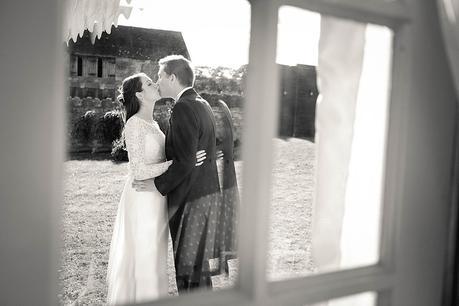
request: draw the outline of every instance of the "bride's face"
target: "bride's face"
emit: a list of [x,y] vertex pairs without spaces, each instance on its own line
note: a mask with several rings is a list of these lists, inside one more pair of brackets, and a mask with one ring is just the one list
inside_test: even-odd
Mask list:
[[160,99],[161,98],[159,94],[158,87],[149,77],[146,76],[142,78],[143,99],[146,103],[152,103]]

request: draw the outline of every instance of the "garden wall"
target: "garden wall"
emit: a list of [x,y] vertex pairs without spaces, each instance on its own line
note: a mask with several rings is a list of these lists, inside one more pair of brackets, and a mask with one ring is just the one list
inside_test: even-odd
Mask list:
[[[111,152],[112,148],[112,142],[120,137],[122,128],[120,114],[120,110],[118,103],[109,98],[100,100],[101,99],[89,97],[81,99],[77,97],[69,97],[67,100],[68,108],[67,149],[69,153],[76,153],[89,152],[93,153],[106,152]],[[242,108],[240,107],[241,99],[231,97],[228,104],[232,113],[234,129],[234,140],[237,145],[241,140],[243,124],[243,117]],[[170,114],[168,103],[164,100],[157,102],[155,107],[153,116],[160,126],[164,133],[168,127],[168,122]],[[217,95],[211,97],[210,103],[214,112],[217,128],[216,134],[217,138],[221,138],[223,125],[222,120],[222,113],[219,108],[215,106]]]

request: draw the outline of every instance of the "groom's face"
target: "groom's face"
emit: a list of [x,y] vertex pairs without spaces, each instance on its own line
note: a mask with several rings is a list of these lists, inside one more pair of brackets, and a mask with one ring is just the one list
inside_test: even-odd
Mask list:
[[162,98],[166,98],[170,97],[175,98],[174,94],[172,92],[172,84],[170,78],[170,77],[164,70],[164,66],[160,66],[158,73],[158,78],[157,83],[159,87],[159,92]]

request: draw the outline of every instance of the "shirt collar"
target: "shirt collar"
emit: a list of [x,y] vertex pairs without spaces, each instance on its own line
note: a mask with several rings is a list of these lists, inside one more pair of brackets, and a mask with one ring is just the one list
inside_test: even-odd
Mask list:
[[175,101],[178,101],[180,97],[181,97],[183,93],[189,89],[192,89],[191,85],[190,87],[186,87],[180,92],[178,94]]

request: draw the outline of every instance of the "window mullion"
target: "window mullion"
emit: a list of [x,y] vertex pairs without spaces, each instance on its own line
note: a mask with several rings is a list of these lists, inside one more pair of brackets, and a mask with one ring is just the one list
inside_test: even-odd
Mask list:
[[409,46],[409,25],[403,25],[394,34],[393,46],[391,88],[388,122],[385,168],[384,188],[382,212],[381,233],[380,262],[387,270],[395,271],[395,242],[397,235],[398,224],[397,219],[401,214],[401,207],[402,199],[404,166],[402,161],[406,155],[407,129],[407,122],[404,118],[409,116],[409,110],[408,106],[411,84],[409,74],[411,67],[411,61],[408,50]]
[[266,261],[270,191],[272,164],[272,140],[277,129],[278,75],[277,67],[275,63],[277,40],[278,7],[274,0],[268,1],[252,1],[251,20],[251,33],[245,114],[245,129],[243,137],[243,156],[244,164],[242,202],[240,217],[241,222],[240,227],[239,251],[240,259],[239,280],[240,290],[257,301],[266,297]]
[[217,291],[206,290],[194,291],[193,293],[179,296],[171,296],[167,298],[158,300],[154,300],[147,303],[137,304],[132,305],[155,306],[231,306],[235,305],[240,306],[256,306],[250,299],[243,295],[242,296],[236,288]]
[[392,287],[394,274],[379,265],[366,267],[329,273],[272,283],[268,286],[270,294],[269,301],[276,305],[306,303],[310,304],[336,298],[370,291],[383,292],[389,292]]

